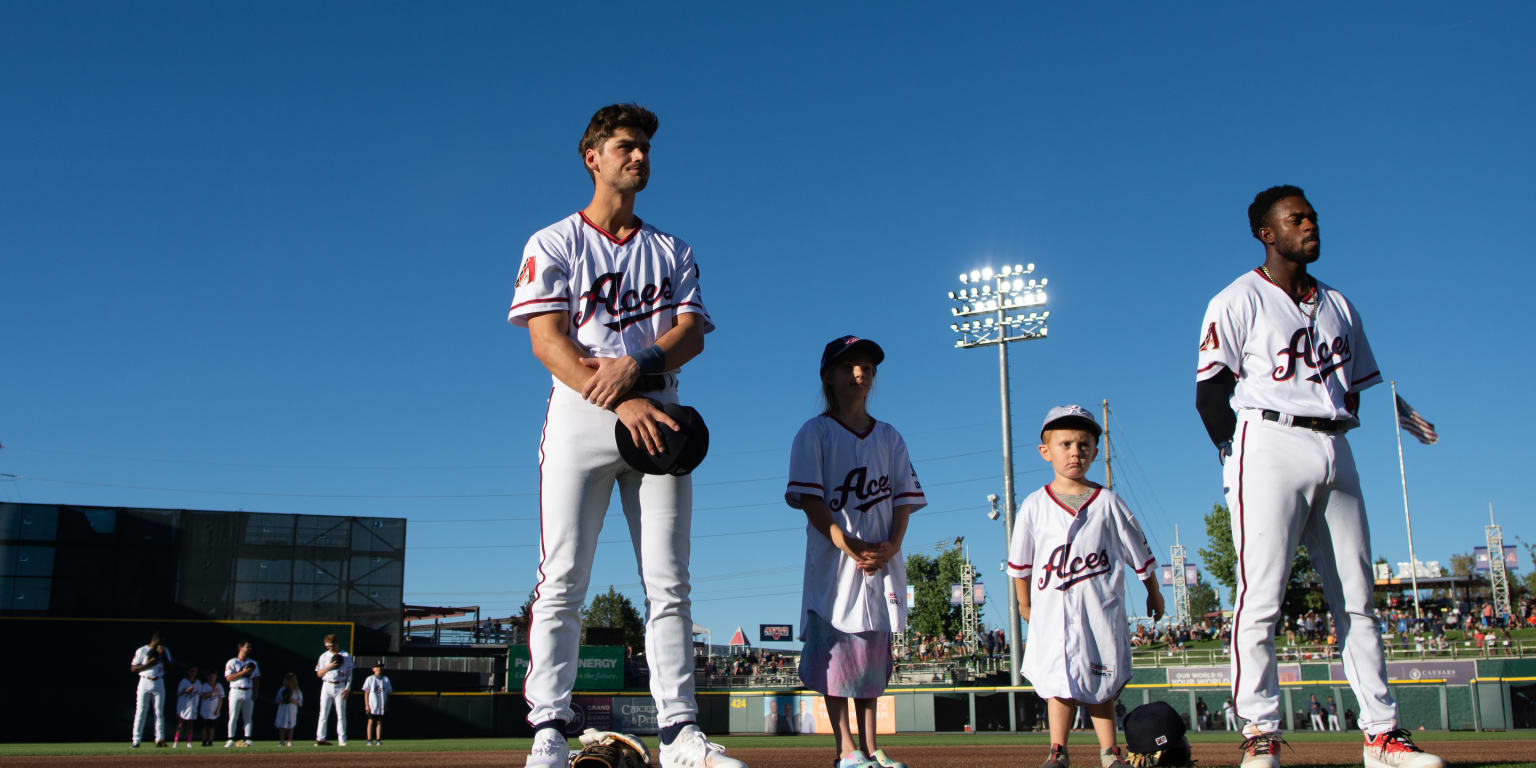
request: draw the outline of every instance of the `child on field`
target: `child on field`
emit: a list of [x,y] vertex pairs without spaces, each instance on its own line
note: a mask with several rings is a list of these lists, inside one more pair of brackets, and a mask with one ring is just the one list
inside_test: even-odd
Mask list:
[[200,684],[197,678],[197,667],[189,666],[186,670],[184,679],[179,682],[177,690],[176,709],[178,720],[177,728],[172,744],[172,748],[178,747],[184,730],[186,734],[186,746],[190,749],[198,728],[200,696]]
[[279,688],[276,698],[277,706],[275,720],[279,744],[285,747],[291,747],[293,734],[296,724],[298,711],[303,704],[303,696],[298,685],[298,679],[295,673],[290,672],[285,675],[283,685]]
[[384,675],[384,661],[379,659],[372,667],[372,674],[364,680],[363,687],[365,708],[367,719],[366,732],[368,746],[382,746],[382,726],[386,711],[387,699],[392,690],[392,686],[388,677]]
[[[837,747],[837,768],[906,768],[876,747],[876,707],[892,672],[891,633],[905,631],[906,585],[901,546],[910,514],[927,504],[902,439],[894,428],[869,416],[865,406],[884,352],[875,342],[846,335],[826,345],[819,368],[826,410],[803,425],[794,439],[785,499],[790,507],[803,510],[808,520],[800,633],[805,644],[798,671],[806,686],[823,694]],[[860,738],[856,746],[848,722],[848,699],[852,699]]]
[[216,724],[219,719],[225,694],[224,686],[219,680],[219,672],[210,670],[207,674],[205,681],[200,687],[199,696],[201,700],[199,712],[201,718],[203,738],[202,746],[212,746]]
[[1113,703],[1132,673],[1124,597],[1122,566],[1131,568],[1147,589],[1146,609],[1156,622],[1164,609],[1153,556],[1136,519],[1119,496],[1085,478],[1097,451],[1101,429],[1090,413],[1074,404],[1050,409],[1042,425],[1039,455],[1053,467],[1054,480],[1026,498],[1017,514],[1008,565],[1018,599],[1020,613],[1030,629],[1020,670],[1047,702],[1051,752],[1041,768],[1068,768],[1067,743],[1074,707],[1086,707],[1097,735],[1102,768],[1128,768],[1117,745]]

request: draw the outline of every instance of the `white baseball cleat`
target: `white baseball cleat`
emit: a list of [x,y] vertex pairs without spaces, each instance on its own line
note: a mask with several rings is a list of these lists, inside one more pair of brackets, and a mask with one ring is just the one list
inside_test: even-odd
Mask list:
[[231,748],[236,744],[232,738],[231,740],[226,741],[225,748]]
[[702,731],[695,725],[689,725],[684,727],[671,745],[663,744],[660,749],[660,768],[748,768],[744,762],[729,757],[724,754],[724,747],[710,742]]
[[524,768],[566,768],[570,759],[569,743],[563,734],[556,728],[541,728],[536,734]]
[[1261,733],[1245,739],[1241,747],[1243,757],[1239,768],[1280,768],[1279,754],[1284,741],[1278,733]]
[[1404,729],[1395,729],[1367,738],[1363,749],[1364,765],[1368,768],[1444,768],[1444,763],[1441,758],[1425,752],[1413,744],[1409,732]]

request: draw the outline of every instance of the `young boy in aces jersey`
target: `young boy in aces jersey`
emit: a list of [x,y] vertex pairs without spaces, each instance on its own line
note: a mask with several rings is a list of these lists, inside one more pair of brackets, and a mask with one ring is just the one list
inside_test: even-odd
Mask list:
[[702,351],[705,334],[714,328],[700,295],[698,268],[688,244],[634,215],[635,197],[648,183],[650,144],[659,124],[655,115],[635,104],[605,106],[592,117],[578,147],[595,192],[587,208],[535,233],[525,248],[508,320],[528,328],[533,354],[554,376],[540,448],[540,565],[529,636],[530,668],[523,686],[536,736],[526,764],[531,768],[565,767],[569,756],[564,730],[570,719],[583,605],[597,541],[614,484],[618,484],[647,598],[646,651],[659,731],[661,768],[736,768],[745,764],[725,756],[697,727],[688,568],[691,521],[691,477],[642,474],[623,461],[615,441],[616,422],[628,430],[635,443],[656,455],[663,447],[661,430],[680,427],[660,407],[677,401],[677,371]]
[[1013,578],[1021,616],[1030,625],[1021,671],[1047,703],[1051,751],[1041,768],[1068,768],[1066,743],[1075,706],[1087,707],[1097,737],[1102,768],[1127,768],[1116,745],[1114,702],[1131,675],[1131,657],[1124,599],[1123,566],[1131,569],[1147,588],[1146,609],[1156,622],[1165,609],[1156,576],[1155,560],[1137,520],[1119,496],[1086,479],[1085,474],[1096,456],[1101,429],[1090,413],[1075,404],[1051,408],[1041,426],[1040,456],[1052,465],[1054,480],[1025,499],[1017,513],[1007,572]]
[[1279,764],[1281,709],[1274,636],[1293,557],[1299,544],[1306,544],[1337,627],[1346,676],[1362,708],[1360,726],[1365,736],[1364,761],[1367,768],[1441,768],[1443,761],[1418,749],[1397,723],[1397,707],[1388,688],[1381,641],[1373,608],[1370,542],[1359,479],[1345,432],[1358,425],[1359,392],[1382,381],[1357,311],[1340,292],[1308,275],[1307,265],[1320,258],[1318,216],[1301,189],[1286,184],[1259,192],[1248,211],[1251,234],[1265,246],[1265,262],[1237,278],[1211,300],[1202,323],[1197,372],[1197,409],[1220,455],[1237,556],[1237,587],[1233,625],[1233,692],[1238,717],[1246,721],[1243,768],[1273,768]]

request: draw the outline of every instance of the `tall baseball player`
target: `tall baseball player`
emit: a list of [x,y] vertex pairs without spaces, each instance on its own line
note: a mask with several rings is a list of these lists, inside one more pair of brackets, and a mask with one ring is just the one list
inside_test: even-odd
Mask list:
[[[259,688],[260,669],[258,663],[249,657],[252,647],[250,641],[241,641],[237,647],[237,656],[227,661],[224,670],[224,678],[229,684],[228,740],[225,748],[236,746],[247,747],[252,746],[254,702]],[[237,725],[244,720],[244,738],[237,742]]]
[[1156,576],[1156,561],[1135,516],[1119,496],[1085,478],[1097,451],[1102,430],[1090,413],[1076,404],[1050,408],[1041,426],[1040,456],[1052,465],[1053,481],[1027,496],[1020,506],[1009,548],[1008,567],[1021,613],[1030,630],[1020,670],[1047,702],[1051,752],[1041,768],[1068,768],[1067,740],[1074,709],[1088,712],[1099,744],[1099,757],[1102,768],[1127,768],[1116,744],[1114,702],[1131,675],[1129,632],[1126,621],[1124,576],[1128,567],[1147,589],[1146,610],[1158,621],[1165,608]]
[[1202,321],[1197,368],[1197,408],[1223,463],[1223,478],[1238,559],[1233,644],[1233,692],[1238,716],[1246,721],[1243,768],[1272,768],[1279,764],[1281,716],[1274,637],[1293,556],[1299,544],[1307,545],[1337,627],[1346,676],[1362,708],[1363,754],[1367,768],[1441,768],[1442,760],[1415,747],[1408,732],[1398,727],[1396,705],[1388,688],[1380,638],[1372,606],[1373,581],[1368,527],[1358,477],[1345,431],[1358,425],[1359,392],[1382,381],[1358,312],[1343,294],[1309,275],[1307,267],[1321,255],[1317,213],[1297,186],[1276,186],[1259,193],[1249,208],[1250,233],[1265,246],[1264,264],[1241,275],[1212,299]]
[[162,644],[160,636],[156,631],[147,644],[136,649],[130,664],[130,671],[138,676],[135,713],[130,746],[137,749],[140,745],[146,716],[152,711],[154,716],[156,747],[167,747],[164,737],[165,692],[163,679],[166,673],[166,663],[172,661],[171,652]]
[[335,711],[337,722],[338,745],[344,748],[347,744],[347,728],[346,705],[354,663],[352,656],[342,651],[335,634],[327,634],[324,639],[327,650],[319,657],[315,670],[316,676],[323,681],[321,693],[315,746],[326,746],[330,743],[327,739],[328,726],[331,709]]
[[677,402],[677,371],[702,351],[705,334],[714,328],[700,295],[699,272],[689,245],[634,216],[635,197],[648,183],[650,142],[659,124],[655,115],[635,104],[605,106],[592,117],[578,147],[595,192],[587,208],[533,234],[525,249],[507,320],[528,330],[533,354],[554,376],[540,447],[541,556],[529,638],[530,668],[523,687],[536,735],[527,763],[530,768],[565,766],[569,749],[563,732],[572,714],[570,703],[577,667],[580,618],[597,540],[615,482],[619,489],[646,594],[646,652],[661,741],[660,761],[662,768],[743,766],[706,738],[696,725],[688,570],[691,520],[691,480],[688,476],[644,475],[623,462],[614,440],[617,421],[651,454],[662,452],[661,430],[679,427],[659,406]]

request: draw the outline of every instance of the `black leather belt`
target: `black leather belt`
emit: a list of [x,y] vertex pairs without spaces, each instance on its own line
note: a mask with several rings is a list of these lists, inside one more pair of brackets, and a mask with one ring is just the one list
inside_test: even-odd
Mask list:
[[638,393],[661,391],[667,389],[670,383],[668,374],[642,374],[637,379],[630,391]]
[[[1310,417],[1294,416],[1290,417],[1292,426],[1294,426],[1321,432],[1339,432],[1346,431],[1349,427],[1349,421]],[[1278,422],[1282,420],[1283,414],[1273,410],[1266,409],[1261,411],[1263,420]]]

